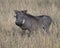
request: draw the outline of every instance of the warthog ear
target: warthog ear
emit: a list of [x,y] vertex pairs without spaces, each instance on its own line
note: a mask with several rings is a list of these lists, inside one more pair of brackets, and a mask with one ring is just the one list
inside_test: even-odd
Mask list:
[[21,11],[24,13],[25,13],[28,11],[26,10]]
[[16,17],[15,15],[14,17]]

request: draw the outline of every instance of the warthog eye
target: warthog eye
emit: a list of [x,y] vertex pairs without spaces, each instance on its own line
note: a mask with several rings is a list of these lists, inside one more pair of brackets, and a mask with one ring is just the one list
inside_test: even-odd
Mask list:
[[25,22],[25,19],[23,19],[22,24],[26,23]]

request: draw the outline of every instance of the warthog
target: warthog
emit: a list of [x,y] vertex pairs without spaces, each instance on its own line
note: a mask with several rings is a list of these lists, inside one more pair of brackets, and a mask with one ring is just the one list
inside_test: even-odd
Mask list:
[[52,19],[48,16],[46,15],[34,16],[27,13],[27,10],[17,11],[19,10],[14,10],[16,15],[16,17],[15,15],[16,19],[15,24],[21,28],[23,32],[21,33],[22,35],[26,33],[25,32],[27,29],[29,31],[28,36],[30,36],[30,34],[31,34],[33,30],[38,30],[38,28],[42,28],[43,29],[48,33],[49,31],[49,27],[52,21]]

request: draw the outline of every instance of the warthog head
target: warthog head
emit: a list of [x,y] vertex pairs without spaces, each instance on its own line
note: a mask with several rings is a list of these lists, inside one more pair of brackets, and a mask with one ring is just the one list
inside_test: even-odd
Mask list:
[[28,11],[26,10],[21,11],[15,10],[14,9],[16,16],[13,17],[16,17],[16,22],[15,20],[16,25],[20,26],[25,23],[25,17],[24,17],[26,12]]

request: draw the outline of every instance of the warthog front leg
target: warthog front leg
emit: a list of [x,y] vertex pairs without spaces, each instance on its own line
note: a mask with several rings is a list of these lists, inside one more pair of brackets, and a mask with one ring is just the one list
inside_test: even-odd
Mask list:
[[25,31],[27,30],[22,30],[21,35],[21,36],[25,35]]
[[33,33],[34,32],[30,30],[29,29],[27,34],[29,38]]

